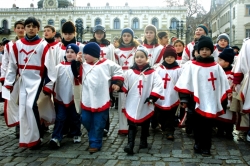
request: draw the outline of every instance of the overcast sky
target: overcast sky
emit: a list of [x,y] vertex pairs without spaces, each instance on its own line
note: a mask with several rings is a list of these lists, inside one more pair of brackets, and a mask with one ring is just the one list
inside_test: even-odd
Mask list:
[[[109,3],[109,5],[112,6],[124,6],[126,2],[127,2],[129,6],[163,6],[167,4],[163,2],[165,1],[163,0],[124,0],[126,1],[118,0],[76,0],[76,5],[79,6],[87,6],[87,3],[90,3],[91,6],[105,6],[108,1]],[[23,8],[27,7],[26,8],[30,6],[30,3],[34,3],[35,7],[37,7],[37,2],[40,0],[0,0],[0,8],[11,8],[13,3],[15,3],[18,7]],[[199,0],[199,1],[204,7],[208,12],[210,8],[210,0]],[[72,1],[73,3],[73,0]]]

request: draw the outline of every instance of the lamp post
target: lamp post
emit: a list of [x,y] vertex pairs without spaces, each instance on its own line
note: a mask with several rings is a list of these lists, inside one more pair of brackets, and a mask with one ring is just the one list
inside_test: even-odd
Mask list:
[[178,35],[177,36],[178,39],[180,37],[181,41],[182,39],[184,34],[188,34],[189,33],[191,28],[190,29],[190,25],[187,29],[188,30],[184,30],[183,21],[177,21],[176,28],[176,32],[173,31],[173,28],[175,28],[170,26],[169,28],[171,33]]
[[84,34],[85,34],[89,31],[89,27],[88,25],[85,29],[83,26],[83,24],[82,20],[78,19],[75,21],[76,33],[77,33],[76,38],[77,41],[82,43],[83,39],[82,41],[83,35]]

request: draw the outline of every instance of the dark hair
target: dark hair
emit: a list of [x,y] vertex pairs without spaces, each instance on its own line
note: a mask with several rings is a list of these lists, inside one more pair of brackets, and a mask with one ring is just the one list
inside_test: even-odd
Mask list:
[[25,20],[24,25],[24,27],[29,24],[32,23],[33,23],[33,25],[38,27],[39,30],[40,28],[40,24],[38,20],[34,17],[29,17]]
[[49,28],[53,31],[51,32],[55,32],[55,27],[51,25],[47,25],[43,27],[45,28]]
[[185,45],[183,41],[181,40],[177,40],[173,42],[175,43],[172,45],[175,45],[176,43],[180,43],[184,46],[182,47],[185,47]]
[[18,24],[20,24],[24,26],[24,20],[22,19],[20,20],[15,22],[14,24],[14,28],[16,28]]
[[[106,40],[108,39],[103,38],[102,40],[101,38],[101,44],[103,44],[107,46],[110,45],[110,41]],[[98,43],[96,40],[95,36],[94,38],[90,39],[89,42],[94,42]]]
[[[158,39],[155,33],[155,37],[152,43],[151,44],[153,45],[158,44]],[[146,37],[143,41],[143,43],[147,44],[147,42]]]
[[[140,44],[136,39],[132,38],[131,45],[131,46],[136,47],[138,47]],[[117,47],[121,47],[123,42],[122,37],[118,40],[119,46]]]

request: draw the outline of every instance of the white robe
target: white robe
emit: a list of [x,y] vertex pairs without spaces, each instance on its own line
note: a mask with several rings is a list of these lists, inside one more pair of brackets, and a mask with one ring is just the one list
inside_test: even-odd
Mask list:
[[161,78],[158,73],[154,70],[150,69],[142,73],[140,71],[131,69],[127,71],[126,71],[124,75],[124,82],[123,91],[127,93],[127,96],[125,108],[124,112],[127,118],[128,119],[132,122],[137,123],[141,123],[153,116],[154,112],[154,105],[146,103],[144,103],[147,98],[151,95],[156,97],[160,99],[164,99],[163,94],[163,86]]
[[230,87],[225,73],[221,67],[217,64],[215,62],[211,63],[201,63],[194,60],[190,65],[186,65],[183,71],[176,84],[175,88],[178,92],[185,93],[194,94],[194,100],[196,103],[195,108],[196,112],[203,116],[210,118],[215,118],[220,115],[225,113],[222,107],[221,102],[226,99],[227,93],[230,89]]
[[[13,49],[10,53],[10,60],[7,74],[5,80],[5,85],[8,89],[12,87],[17,75],[17,69],[22,79],[19,78],[20,87],[19,90],[19,116],[20,132],[19,147],[32,147],[40,142],[40,135],[38,129],[37,123],[32,109],[38,89],[41,83],[41,79],[44,73],[44,64],[48,50],[47,42],[40,39],[32,42],[29,42],[24,39],[20,39],[13,45]],[[28,62],[25,70],[23,70],[26,62]],[[27,61],[33,52],[34,52],[33,56]]]
[[195,42],[193,41],[189,43],[185,46],[185,47],[183,51],[181,63],[181,66],[187,62],[187,61],[192,60],[193,60],[192,53],[194,48]]
[[148,61],[151,66],[155,66],[154,65],[162,62],[163,60],[163,56],[165,49],[166,48],[161,45],[157,44],[158,45],[153,45],[143,44],[143,46],[147,48],[148,52]]
[[115,46],[114,48],[113,44],[108,45],[108,46],[101,44],[99,45],[101,49],[100,57],[103,58],[108,59],[115,62],[115,55],[113,54],[115,54],[114,50],[115,52]]

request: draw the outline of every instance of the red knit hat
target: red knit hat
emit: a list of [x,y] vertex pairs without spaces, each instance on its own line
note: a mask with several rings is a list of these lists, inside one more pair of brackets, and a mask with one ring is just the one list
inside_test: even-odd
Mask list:
[[173,56],[176,60],[177,58],[177,54],[175,49],[172,45],[168,45],[165,49],[163,56],[163,60],[168,56]]

